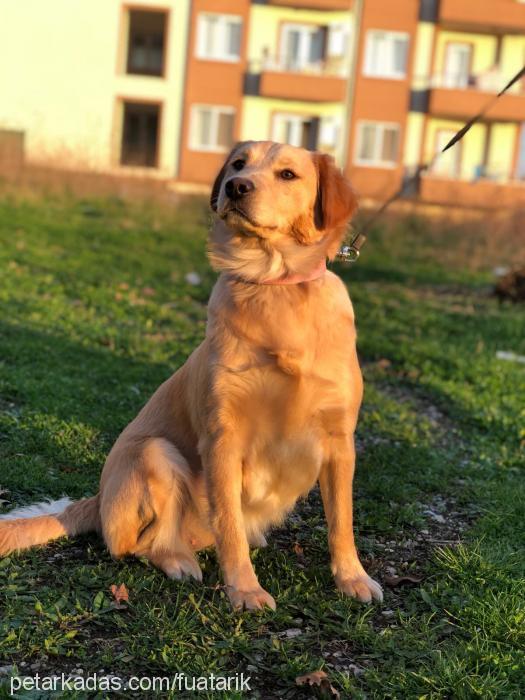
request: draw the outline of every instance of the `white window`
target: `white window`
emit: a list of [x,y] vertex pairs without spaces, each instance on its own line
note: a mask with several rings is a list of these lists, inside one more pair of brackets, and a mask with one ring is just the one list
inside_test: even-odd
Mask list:
[[463,88],[467,87],[469,82],[471,61],[472,45],[463,43],[449,43],[446,48],[445,56],[443,82],[443,86],[449,88]]
[[285,24],[282,31],[280,57],[281,67],[285,70],[293,71],[312,70],[320,70],[325,56],[325,51],[327,28],[311,25]]
[[295,114],[287,114],[281,113],[274,115],[272,127],[272,140],[282,143],[304,148],[310,147],[313,136],[314,123],[312,117]]
[[358,126],[356,160],[357,164],[382,167],[391,167],[397,164],[399,148],[400,128],[399,124],[378,122],[360,122]]
[[225,14],[214,14],[202,13],[198,15],[197,38],[197,57],[202,59],[226,61],[238,61],[240,57],[242,20],[240,16]]
[[234,107],[224,106],[192,105],[190,120],[190,148],[194,150],[220,152],[228,151],[233,146],[233,135],[235,115]]
[[330,152],[334,152],[337,148],[340,138],[341,123],[339,119],[335,117],[325,117],[321,119],[317,147],[320,150]]
[[399,79],[406,77],[407,67],[408,45],[409,39],[408,34],[395,32],[389,32],[372,30],[367,33],[364,67],[364,72],[365,76]]
[[333,23],[329,26],[327,50],[327,56],[335,58],[343,58],[348,55],[348,51],[350,35],[350,24],[342,22],[340,23]]
[[432,167],[432,172],[439,176],[450,178],[458,178],[460,173],[461,159],[461,143],[457,144],[442,154],[443,149],[455,134],[455,131],[441,129],[436,132],[436,139],[435,152],[440,154],[436,159]]

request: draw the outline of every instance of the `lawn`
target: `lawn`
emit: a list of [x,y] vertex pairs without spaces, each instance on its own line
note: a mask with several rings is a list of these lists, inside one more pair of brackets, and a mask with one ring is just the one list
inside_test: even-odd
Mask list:
[[[525,355],[525,307],[500,305],[489,294],[491,278],[474,237],[466,248],[456,229],[437,228],[414,217],[376,226],[357,266],[337,269],[348,285],[358,318],[359,349],[366,381],[365,400],[358,428],[358,465],[356,481],[356,522],[358,545],[369,572],[384,583],[385,601],[368,607],[337,594],[329,573],[325,524],[318,494],[314,492],[253,556],[263,586],[277,599],[278,611],[236,615],[228,607],[213,552],[200,555],[205,584],[174,582],[139,560],[113,561],[95,535],[54,544],[0,560],[0,697],[8,697],[9,675],[110,674],[125,680],[132,676],[231,675],[242,672],[251,677],[251,692],[241,697],[307,698],[315,692],[296,686],[295,677],[322,668],[342,698],[519,698],[525,696],[524,522],[525,365],[496,359],[498,349]],[[1,511],[44,498],[95,494],[103,459],[117,435],[159,384],[181,364],[204,335],[207,299],[215,276],[206,262],[205,243],[209,214],[200,200],[180,204],[176,209],[114,199],[7,197],[0,199],[0,485]],[[123,583],[129,591],[129,603],[120,607],[113,601],[109,586]],[[235,698],[242,694],[215,692],[200,697]],[[185,281],[191,271],[201,276],[198,286]],[[27,693],[18,697],[52,697]]]

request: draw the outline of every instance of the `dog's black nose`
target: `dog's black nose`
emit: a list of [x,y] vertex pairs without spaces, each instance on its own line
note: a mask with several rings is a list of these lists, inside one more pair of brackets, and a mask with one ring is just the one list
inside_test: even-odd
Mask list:
[[255,189],[253,182],[246,178],[238,177],[234,177],[226,182],[225,187],[226,195],[232,200],[236,200],[241,198],[250,192]]

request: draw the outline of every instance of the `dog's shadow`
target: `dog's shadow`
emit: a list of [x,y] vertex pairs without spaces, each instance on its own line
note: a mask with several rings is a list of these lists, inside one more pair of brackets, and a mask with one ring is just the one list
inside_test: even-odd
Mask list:
[[136,414],[152,393],[176,368],[179,358],[172,365],[143,361],[117,354],[109,348],[86,346],[63,335],[44,332],[38,329],[2,320],[0,324],[0,439],[1,487],[8,488],[19,496],[33,498],[37,495],[55,496],[65,492],[74,497],[96,489],[104,455],[119,433]]

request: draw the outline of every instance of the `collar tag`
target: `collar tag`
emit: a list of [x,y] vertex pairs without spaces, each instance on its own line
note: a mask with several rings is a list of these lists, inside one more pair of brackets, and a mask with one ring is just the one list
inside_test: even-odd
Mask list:
[[343,262],[350,263],[356,262],[359,258],[361,246],[366,242],[366,235],[360,233],[356,233],[348,245],[342,245],[335,258]]

